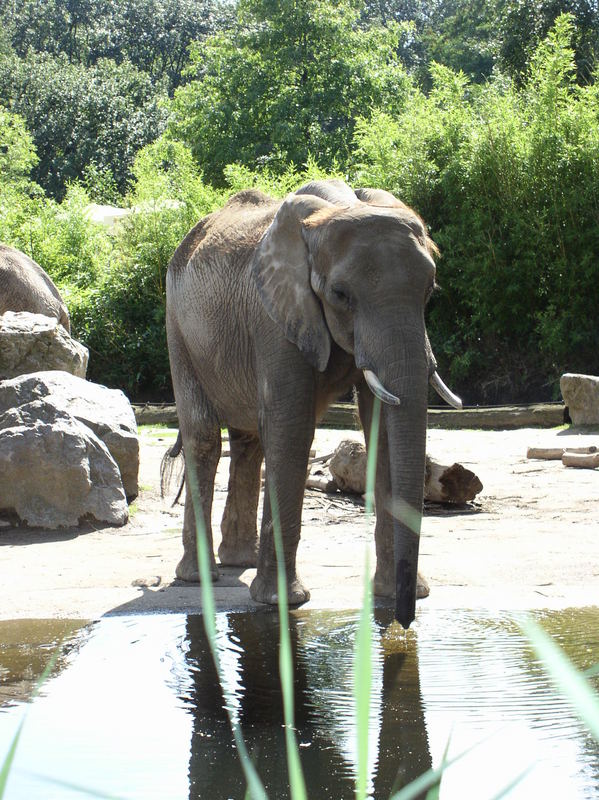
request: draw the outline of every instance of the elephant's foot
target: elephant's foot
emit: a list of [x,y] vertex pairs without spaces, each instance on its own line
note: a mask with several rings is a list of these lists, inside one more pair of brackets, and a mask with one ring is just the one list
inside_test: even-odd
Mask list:
[[[276,574],[265,578],[260,575],[256,575],[250,587],[250,594],[253,599],[258,602],[274,605],[278,604],[278,592]],[[310,593],[297,577],[287,582],[287,590],[288,602],[290,606],[300,605],[306,602],[310,599]]]
[[[384,597],[394,597],[396,588],[395,581],[391,579],[386,575],[380,575],[377,570],[374,577],[374,595]],[[430,593],[430,588],[427,580],[418,571],[417,578],[416,599],[422,599],[428,597]]]
[[[185,554],[177,565],[175,572],[177,578],[187,582],[200,583],[200,576],[196,556]],[[210,572],[213,581],[217,581],[219,577],[219,573],[214,559],[211,559]]]
[[236,544],[229,544],[222,541],[218,549],[218,556],[222,566],[232,566],[257,567],[258,545],[258,538],[253,541],[243,541]]

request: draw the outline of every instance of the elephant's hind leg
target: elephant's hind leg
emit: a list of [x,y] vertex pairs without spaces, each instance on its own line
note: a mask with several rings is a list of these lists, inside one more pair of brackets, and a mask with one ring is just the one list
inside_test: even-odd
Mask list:
[[200,580],[198,564],[197,537],[197,523],[203,527],[206,537],[210,559],[210,569],[213,580],[218,579],[218,572],[214,556],[211,517],[215,475],[221,451],[220,432],[218,428],[211,435],[203,434],[192,437],[183,437],[186,463],[185,475],[186,491],[183,531],[184,554],[176,568],[176,577],[185,581],[196,582]]
[[227,500],[221,524],[222,541],[218,549],[219,558],[222,565],[241,566],[256,566],[258,553],[257,515],[260,487],[260,473],[263,456],[262,448],[258,437],[229,428],[230,455],[231,459]]
[[198,583],[199,577],[196,526],[196,518],[206,533],[212,578],[217,580],[218,576],[213,548],[211,517],[215,477],[221,450],[221,440],[219,420],[199,380],[189,355],[187,347],[177,325],[167,313],[167,330],[170,362],[177,409],[185,457],[185,483],[186,491],[182,537],[184,553],[176,568],[176,575],[179,579]]

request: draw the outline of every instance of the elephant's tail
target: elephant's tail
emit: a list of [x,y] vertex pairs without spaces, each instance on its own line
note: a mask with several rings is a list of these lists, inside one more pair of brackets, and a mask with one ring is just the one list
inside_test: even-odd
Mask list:
[[176,505],[179,500],[183,490],[185,479],[185,466],[182,435],[179,431],[175,444],[165,452],[161,462],[160,471],[160,481],[161,495],[164,499],[169,490],[175,472],[179,483],[179,488],[172,505]]

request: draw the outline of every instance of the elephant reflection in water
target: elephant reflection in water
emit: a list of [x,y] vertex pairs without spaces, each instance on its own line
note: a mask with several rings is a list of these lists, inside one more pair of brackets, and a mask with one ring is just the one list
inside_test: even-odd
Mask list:
[[[351,682],[355,617],[319,613],[289,615],[294,667],[295,729],[309,797],[353,798],[356,770],[355,728]],[[276,612],[219,615],[220,632],[227,643],[222,656],[227,675],[225,693],[242,730],[247,747],[270,799],[289,797],[282,701],[278,670],[279,627]],[[417,648],[414,640],[404,652],[384,655],[379,649],[374,658],[374,692],[371,734],[370,792],[373,798],[385,798],[432,766],[420,691]],[[190,670],[188,688],[183,699],[194,715],[190,762],[190,800],[209,797],[220,798],[244,797],[246,785],[225,710],[225,701],[208,648],[201,616],[187,617],[187,662]],[[376,613],[377,626],[381,628],[392,620],[392,611]]]

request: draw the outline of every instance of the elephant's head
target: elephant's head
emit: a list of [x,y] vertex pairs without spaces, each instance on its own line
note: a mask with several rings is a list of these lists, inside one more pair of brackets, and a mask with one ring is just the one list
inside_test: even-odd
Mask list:
[[[259,293],[268,312],[316,369],[324,372],[331,354],[331,340],[355,358],[356,367],[361,368],[372,391],[385,403],[385,419],[389,442],[395,540],[396,618],[407,628],[414,619],[419,538],[424,479],[428,383],[439,381],[425,326],[424,309],[435,285],[434,247],[417,215],[386,193],[375,193],[362,202],[356,195],[345,192],[337,203],[311,194],[288,195],[259,245],[253,266]],[[447,390],[446,399],[455,397]]]

